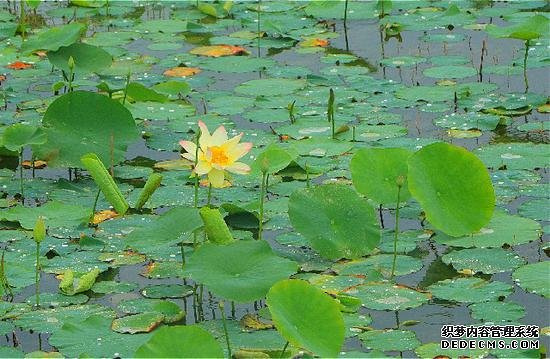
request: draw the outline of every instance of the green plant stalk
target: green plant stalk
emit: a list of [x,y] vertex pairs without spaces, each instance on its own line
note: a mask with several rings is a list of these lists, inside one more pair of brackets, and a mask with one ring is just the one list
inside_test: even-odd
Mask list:
[[327,111],[327,116],[328,120],[331,124],[331,127],[332,139],[335,139],[335,131],[334,110],[334,104],[335,98],[333,89],[331,87],[329,94],[328,106]]
[[26,10],[24,5],[24,1],[26,0],[20,0],[20,12],[19,23],[19,27],[21,34],[22,39],[25,40],[26,36]]
[[309,169],[307,165],[307,161],[305,164],[306,178],[306,187],[309,188],[310,188],[310,182]]
[[226,320],[225,309],[224,302],[220,300],[219,305],[220,311],[221,313],[223,326],[226,343],[228,352],[228,358],[232,358],[231,346],[230,344],[227,327]]
[[287,340],[286,342],[279,357],[279,358],[283,358],[287,348],[289,344],[289,343]]
[[395,217],[396,217],[395,221],[394,236],[393,251],[394,249],[393,258],[391,275],[390,279],[393,279],[395,272],[396,267],[397,251],[397,245],[399,230],[399,220],[400,198],[401,186],[398,185],[397,197],[396,212]]
[[528,78],[527,71],[527,64],[528,54],[529,44],[529,40],[526,40],[525,43],[525,49],[523,63],[523,71],[525,87],[525,93],[527,93],[529,88]]
[[268,176],[267,172],[262,172],[262,179],[260,191],[260,195],[259,216],[259,223],[258,236],[258,240],[262,239],[263,226],[264,214],[264,202],[266,194],[267,180],[267,176]]
[[74,79],[74,70],[71,66],[70,68],[70,71],[68,79],[68,92],[72,92],[73,90],[72,84]]
[[36,241],[36,263],[35,284],[36,305],[38,308],[40,305],[40,253],[40,243]]
[[[194,208],[198,208],[199,185],[199,178],[197,174],[195,172],[194,181]],[[195,152],[195,158],[194,167],[195,169],[198,163],[199,143],[201,132],[200,127],[197,132],[196,140],[195,143],[196,147]],[[196,230],[194,233],[194,241],[193,243],[195,250],[197,246],[197,239],[198,235]]]
[[209,207],[211,203],[212,191],[212,184],[209,184],[208,192],[207,197],[207,204],[205,204]]
[[20,189],[21,197],[23,205],[24,205],[24,192],[23,173],[23,149],[21,149],[19,153],[19,157],[20,161],[19,165],[20,185]]
[[260,46],[261,30],[261,17],[260,12],[261,4],[261,0],[258,0],[257,11],[257,56],[260,57],[261,53]]
[[127,96],[128,86],[129,86],[131,75],[131,71],[129,71],[127,75],[124,91],[124,94],[122,103],[124,106]]
[[89,223],[93,223],[93,221],[97,207],[97,205],[100,193],[101,193],[101,189],[98,189],[97,193],[95,197],[94,203],[92,209],[90,219],[89,218]]
[[344,20],[343,18],[344,26],[346,26],[347,22],[348,5],[348,0],[345,0],[344,15]]

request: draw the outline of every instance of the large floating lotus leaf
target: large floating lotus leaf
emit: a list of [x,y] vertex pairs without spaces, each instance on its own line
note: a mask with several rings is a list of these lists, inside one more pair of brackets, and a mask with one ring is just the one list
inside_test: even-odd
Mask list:
[[157,250],[159,246],[169,246],[181,242],[181,237],[192,232],[202,226],[202,222],[197,209],[190,207],[174,207],[160,216],[150,224],[136,229],[126,236],[125,241],[126,245],[133,249],[143,253],[153,253]]
[[46,223],[49,228],[58,227],[77,227],[81,224],[86,222],[90,214],[90,209],[85,208],[78,205],[65,204],[55,201],[51,201],[40,207],[20,207],[22,206],[13,207],[6,211],[0,212],[0,217],[5,220],[19,222],[24,229],[33,229],[36,222],[39,217],[43,217]]
[[163,322],[167,323],[171,323],[179,321],[185,316],[185,312],[176,303],[167,300],[153,299],[140,298],[138,299],[133,299],[121,301],[118,306],[118,309],[123,312],[128,314],[151,313],[158,313],[164,316]]
[[[226,320],[226,324],[231,347],[234,352],[241,349],[247,349],[255,351],[277,351],[282,349],[286,341],[281,336],[278,331],[274,329],[254,330],[250,330],[242,326],[239,320]],[[226,344],[223,322],[219,319],[200,322],[199,326],[205,329],[214,336],[225,350]]]
[[204,244],[190,257],[186,265],[185,270],[194,281],[204,284],[215,294],[223,298],[240,302],[250,302],[262,298],[273,284],[282,279],[287,278],[298,270],[295,262],[275,255],[266,241],[237,241],[227,245]]
[[289,206],[289,216],[294,228],[303,235],[322,256],[329,259],[350,258],[356,258],[369,253],[378,245],[380,238],[378,223],[374,209],[351,188],[343,185],[324,185],[313,188],[295,191],[290,197]]
[[490,301],[495,301],[502,297],[509,295],[512,291],[512,286],[503,282],[495,281],[490,282],[476,277],[448,279],[436,283],[428,287],[434,296],[441,299],[465,303],[472,303]]
[[280,78],[272,78],[270,79],[262,79],[250,80],[237,86],[235,90],[237,93],[252,96],[266,96],[266,97],[282,95],[288,95],[306,86],[306,80],[300,80]]
[[337,302],[321,290],[301,280],[284,280],[275,284],[269,291],[266,301],[275,326],[282,336],[295,346],[304,348],[322,357],[336,357],[341,349],[344,341],[345,329],[343,318]]
[[[41,307],[46,308],[51,308],[64,307],[76,304],[85,304],[89,299],[87,295],[81,294],[70,296],[65,295],[60,293],[40,293],[40,303]],[[33,294],[26,299],[26,303],[33,305],[36,303],[36,295]]]
[[409,190],[422,207],[429,222],[445,233],[452,236],[459,236],[476,232],[489,222],[493,214],[495,202],[495,196],[490,177],[483,163],[474,155],[463,148],[445,143],[434,143],[423,148],[409,158]]
[[80,73],[87,74],[101,71],[111,65],[113,60],[111,55],[106,51],[99,47],[82,43],[75,43],[68,46],[64,46],[53,52],[52,51],[48,52],[48,59],[53,65],[69,74],[71,71],[68,64],[70,57],[72,57],[75,65],[73,71],[76,73]]
[[48,161],[49,166],[81,167],[80,157],[88,152],[96,153],[103,163],[110,164],[112,158],[115,164],[124,159],[127,146],[139,139],[134,120],[130,112],[118,102],[100,94],[90,92],[76,91],[60,97],[50,104],[43,118],[43,124],[49,140],[43,145],[34,147],[37,157]]
[[498,248],[474,248],[470,249],[456,250],[446,254],[442,257],[443,263],[450,264],[458,271],[471,271],[474,273],[481,272],[487,274],[491,274],[510,271],[524,264],[525,260],[514,252]]
[[429,359],[438,357],[445,358],[463,358],[480,359],[485,357],[488,353],[488,351],[484,349],[441,349],[440,341],[436,343],[430,343],[424,344],[416,348],[415,352],[420,358],[425,359]]
[[388,58],[381,60],[381,64],[385,66],[392,67],[407,67],[416,66],[417,64],[426,62],[426,58],[422,57],[412,56],[395,56],[397,57]]
[[405,330],[398,330],[388,329],[386,330],[371,330],[359,335],[360,339],[366,347],[383,351],[405,351],[412,350],[421,344],[413,331]]
[[187,30],[187,22],[182,20],[176,19],[163,19],[161,20],[151,20],[145,21],[139,24],[132,29],[136,30],[134,31],[147,33],[148,32],[155,33],[153,32],[170,33],[174,33],[183,32]]
[[466,130],[476,129],[481,130],[494,130],[500,122],[500,116],[488,114],[470,112],[463,114],[458,114],[454,113],[448,114],[434,120],[434,124],[440,127],[453,129]]
[[150,338],[150,334],[121,334],[111,330],[111,319],[100,315],[94,315],[85,320],[80,318],[64,324],[62,328],[54,333],[49,339],[49,343],[54,346],[66,357],[92,357],[101,358],[124,357],[133,357],[136,349]]
[[175,326],[171,327],[165,327],[158,329],[148,341],[137,349],[134,357],[141,358],[222,358],[224,356],[221,346],[209,332],[197,326]]
[[547,298],[550,298],[550,287],[548,284],[548,280],[550,272],[550,261],[542,261],[544,262],[533,263],[523,266],[514,271],[512,277],[520,287],[529,292],[541,295]]
[[[341,1],[321,0],[323,1],[316,1],[307,3],[305,10],[305,13],[316,18],[327,19],[344,19],[345,3]],[[377,7],[378,6],[376,2],[362,3],[349,2],[347,9],[348,12],[347,19],[368,19],[376,17],[379,13]],[[391,6],[387,1],[385,6]]]
[[199,65],[202,69],[214,71],[240,73],[252,72],[269,68],[274,66],[276,64],[273,60],[266,58],[235,56],[226,56],[228,57],[211,58],[205,59],[200,62]]
[[550,221],[550,214],[548,210],[548,200],[549,199],[545,198],[538,199],[532,200],[522,203],[518,209],[519,214],[525,217],[531,218],[535,220],[544,221]]
[[548,167],[548,158],[550,158],[550,144],[518,143],[501,143],[499,144],[493,144],[482,147],[476,150],[476,155],[489,167],[495,169],[504,168],[509,170],[514,169],[532,169]]
[[434,238],[438,243],[458,247],[478,247],[482,248],[501,247],[506,244],[511,246],[530,242],[539,239],[542,230],[540,224],[533,220],[517,216],[509,215],[501,211],[496,211],[490,222],[478,232],[462,237],[451,237],[442,233],[438,233]]
[[378,203],[389,204],[396,204],[398,189],[397,182],[399,177],[402,177],[401,181],[400,202],[406,202],[410,197],[406,181],[408,169],[407,160],[413,152],[400,148],[370,148],[359,150],[352,158],[350,166],[353,182],[356,190]]
[[397,98],[415,102],[416,101],[436,102],[453,101],[455,93],[459,96],[466,95],[470,96],[488,93],[497,89],[499,87],[494,84],[484,83],[467,83],[463,84],[459,84],[454,86],[421,86],[403,87],[394,92]]
[[[137,284],[128,282],[106,281],[100,281],[95,283],[91,289],[95,293],[105,294],[114,293],[125,293],[130,292],[137,288]],[[41,303],[42,301],[42,294],[41,296]],[[75,296],[71,297],[72,298]]]
[[175,284],[160,284],[158,285],[152,285],[145,288],[140,292],[146,297],[149,298],[154,298],[158,299],[165,298],[180,298],[188,296],[194,293],[193,287],[187,285]]
[[520,23],[506,27],[499,27],[491,24],[486,27],[486,31],[492,36],[499,38],[510,38],[522,40],[531,40],[539,38],[548,34],[548,29],[550,25],[550,21],[546,16],[540,15],[534,15]]
[[[375,270],[386,276],[390,276],[392,271],[393,259],[393,254],[378,254],[365,258],[335,265],[333,269],[340,274],[345,275],[363,275],[371,270]],[[416,272],[422,268],[422,260],[410,256],[402,255],[397,255],[395,275],[403,275]]]
[[349,151],[353,146],[353,144],[349,142],[344,142],[336,141],[326,138],[322,138],[315,137],[311,138],[305,139],[293,142],[292,148],[301,155],[307,156],[320,157],[327,157],[340,155],[345,153]]
[[27,330],[33,330],[39,332],[45,332],[52,333],[57,331],[62,327],[65,322],[83,320],[93,315],[99,315],[109,320],[109,322],[115,317],[116,313],[110,308],[94,304],[92,305],[74,305],[50,309],[44,309],[28,312],[21,315],[16,319],[15,324]]
[[19,152],[24,146],[31,145],[37,145],[42,144],[47,141],[46,135],[42,128],[18,123],[10,126],[5,129],[0,140],[0,144],[9,150]]
[[0,346],[0,357],[5,358],[21,358],[25,357],[25,353],[20,349],[10,346]]
[[448,65],[446,66],[441,66],[428,68],[423,71],[424,76],[429,77],[441,79],[445,78],[449,78],[456,79],[469,77],[477,75],[477,70],[472,67],[462,66]]
[[29,53],[36,50],[42,50],[55,51],[64,46],[68,46],[76,42],[84,32],[86,28],[86,26],[80,23],[74,22],[73,23],[48,29],[34,36],[32,36],[21,45],[21,52],[25,53]]
[[164,319],[164,315],[160,313],[156,312],[144,312],[146,313],[141,313],[130,315],[115,319],[110,327],[115,331],[121,333],[127,333],[132,334],[139,333],[150,332],[156,328]]
[[345,292],[348,294],[358,298],[362,301],[362,305],[370,309],[379,310],[400,310],[418,307],[424,304],[431,299],[431,295],[405,286],[388,283],[372,283],[359,286]]
[[475,303],[469,306],[471,312],[471,316],[475,319],[492,322],[511,321],[519,320],[525,316],[525,309],[522,305],[512,302],[494,301],[496,302],[489,302]]

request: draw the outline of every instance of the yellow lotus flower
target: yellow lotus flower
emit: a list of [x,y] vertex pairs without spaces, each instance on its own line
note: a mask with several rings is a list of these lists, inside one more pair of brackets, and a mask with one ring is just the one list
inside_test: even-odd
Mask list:
[[[186,153],[182,154],[183,158],[197,163],[193,171],[197,176],[208,174],[208,179],[212,187],[220,188],[224,186],[224,182],[226,171],[238,174],[247,174],[250,170],[249,166],[241,162],[236,162],[252,149],[252,143],[238,143],[244,134],[242,133],[235,137],[229,139],[224,126],[220,126],[211,134],[202,120],[198,122],[201,132],[198,151],[195,143],[183,140],[178,143],[185,149]],[[195,158],[197,152],[198,154],[198,160]]]

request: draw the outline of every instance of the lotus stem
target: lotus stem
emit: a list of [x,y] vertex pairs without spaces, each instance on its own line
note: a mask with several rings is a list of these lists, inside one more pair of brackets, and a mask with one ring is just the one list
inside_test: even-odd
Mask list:
[[262,239],[263,226],[264,214],[264,202],[266,194],[267,180],[268,176],[267,172],[262,172],[262,176],[261,189],[260,196],[259,217],[259,223],[258,236],[258,240]]
[[347,24],[347,20],[348,4],[348,0],[345,0],[344,9],[344,18],[343,23],[344,21],[344,26],[345,28]]
[[395,274],[397,255],[397,245],[399,230],[399,224],[400,194],[402,185],[398,184],[397,197],[395,220],[394,236],[393,251],[394,251],[393,256],[392,268],[390,280],[391,278],[392,280]]
[[523,71],[525,87],[525,93],[527,93],[529,88],[528,78],[527,71],[527,64],[529,45],[529,40],[526,40],[525,43],[525,49],[523,63]]
[[[287,340],[286,342],[279,357],[279,358],[283,358],[287,348],[289,344],[289,343]],[[346,2],[347,4],[347,1]]]
[[[198,208],[199,185],[199,178],[197,174],[195,172],[194,181],[194,208]],[[195,169],[198,163],[199,142],[201,134],[200,127],[197,132],[197,134],[195,142],[196,147],[195,152],[195,158],[194,167]],[[197,237],[198,235],[196,230],[194,233],[194,241],[193,243],[195,250],[197,246]]]
[[221,313],[223,326],[226,343],[228,352],[228,358],[232,357],[231,347],[229,339],[226,321],[225,308],[224,302],[220,300],[219,304],[219,308]]
[[207,206],[210,206],[211,202],[212,192],[212,184],[210,183],[209,185],[207,197]]
[[24,197],[24,192],[23,173],[23,149],[21,149],[19,153],[19,164],[20,184],[20,191],[22,203],[24,206],[25,195]]
[[97,193],[96,194],[93,206],[91,213],[91,215],[89,220],[90,224],[93,224],[93,221],[97,207],[97,205],[100,193],[101,193],[101,189],[98,189]]
[[257,9],[257,56],[260,57],[261,55],[260,45],[261,31],[261,16],[260,12],[261,6],[261,0],[258,0]]
[[131,71],[128,71],[127,78],[126,76],[126,81],[124,90],[124,94],[122,103],[124,106],[127,96],[128,86],[129,86],[131,75]]
[[307,165],[307,161],[305,164],[306,178],[306,187],[309,188],[310,188],[310,182],[309,169]]
[[36,263],[35,284],[36,305],[37,309],[40,305],[40,253],[40,242],[36,242]]

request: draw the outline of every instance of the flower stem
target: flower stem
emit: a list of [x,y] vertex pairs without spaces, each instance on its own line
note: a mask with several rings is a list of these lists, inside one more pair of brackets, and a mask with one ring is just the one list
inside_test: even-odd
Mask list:
[[221,313],[223,326],[226,343],[228,352],[228,358],[232,357],[230,341],[229,340],[228,332],[227,328],[225,310],[224,302],[220,300],[219,305],[220,311]]
[[289,344],[289,342],[287,341],[284,346],[280,355],[279,358],[283,358],[287,348]]
[[19,155],[20,159],[19,163],[20,169],[19,167],[20,181],[20,189],[21,199],[24,206],[24,194],[23,175],[23,149],[21,149]]
[[207,206],[210,206],[211,202],[212,192],[212,184],[209,184],[207,199]]
[[259,223],[258,236],[258,240],[262,239],[263,226],[264,216],[264,202],[266,194],[267,178],[267,172],[262,172],[262,176],[261,189],[260,195],[259,216]]
[[525,87],[525,93],[527,93],[529,88],[527,70],[527,64],[529,45],[529,40],[526,40],[525,43],[525,50],[523,64],[523,71]]
[[391,280],[394,276],[396,267],[397,251],[397,245],[399,230],[399,211],[401,186],[398,185],[397,197],[396,212],[395,216],[396,216],[395,222],[394,235],[394,250],[392,267],[391,276]]
[[36,241],[36,263],[35,284],[36,302],[36,306],[39,307],[40,303],[40,297],[39,299],[40,289],[39,283],[40,281],[40,243]]

